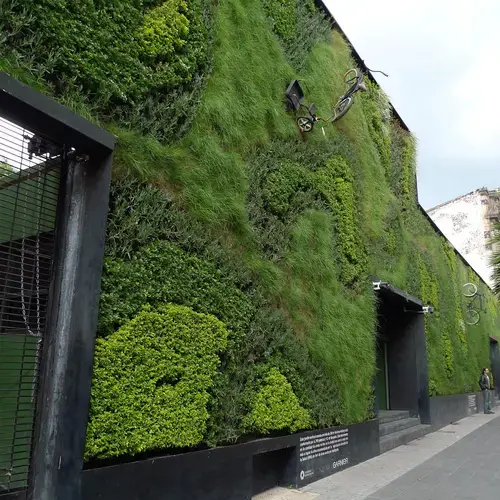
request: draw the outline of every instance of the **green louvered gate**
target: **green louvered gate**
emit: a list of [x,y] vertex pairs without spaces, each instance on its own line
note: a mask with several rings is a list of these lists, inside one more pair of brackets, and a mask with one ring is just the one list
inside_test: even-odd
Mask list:
[[23,489],[27,487],[33,436],[40,362],[47,312],[52,266],[54,258],[54,240],[60,179],[60,169],[63,158],[62,149],[27,130],[14,125],[0,117],[0,493]]

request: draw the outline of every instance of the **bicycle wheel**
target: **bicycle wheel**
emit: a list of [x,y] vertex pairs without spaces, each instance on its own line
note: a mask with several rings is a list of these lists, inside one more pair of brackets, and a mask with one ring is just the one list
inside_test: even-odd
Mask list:
[[463,285],[463,292],[466,297],[473,297],[477,294],[478,290],[476,285],[472,283],[467,283]]
[[333,113],[332,122],[332,123],[339,120],[340,119],[348,112],[351,107],[353,103],[353,97],[349,96],[341,101],[340,102],[334,109]]
[[478,324],[480,319],[480,315],[478,311],[474,309],[470,308],[466,311],[465,322],[469,325],[474,325]]
[[310,118],[305,116],[301,116],[296,119],[297,124],[301,132],[306,132],[306,133],[311,131],[313,127],[313,122]]

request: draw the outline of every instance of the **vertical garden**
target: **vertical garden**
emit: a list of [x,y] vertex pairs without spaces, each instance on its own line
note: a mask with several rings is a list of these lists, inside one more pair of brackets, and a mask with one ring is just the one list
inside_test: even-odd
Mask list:
[[[376,305],[369,275],[375,275],[435,306],[436,314],[425,321],[431,396],[475,391],[479,370],[490,363],[488,337],[500,324],[493,296],[431,225],[416,203],[416,142],[392,115],[387,96],[372,82],[342,121],[302,136],[284,106],[284,89],[296,77],[307,83],[307,99],[317,105],[319,116],[327,116],[344,89],[343,74],[354,65],[349,45],[312,0],[23,0],[9,0],[1,4],[0,68],[112,131],[119,139],[114,167],[86,455],[89,460],[160,450],[210,446],[258,436],[362,421],[371,417],[375,363]],[[486,312],[477,326],[465,326],[462,285],[472,280],[487,296]]]

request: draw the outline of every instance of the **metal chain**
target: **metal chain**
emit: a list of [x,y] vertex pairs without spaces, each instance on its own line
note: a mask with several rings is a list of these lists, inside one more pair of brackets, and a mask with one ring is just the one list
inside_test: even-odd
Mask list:
[[32,384],[32,388],[31,401],[34,402],[36,393],[36,387],[40,362],[42,338],[40,306],[40,228],[40,221],[42,209],[42,204],[40,199],[41,193],[40,194],[41,182],[41,169],[40,169],[37,176],[36,199],[37,220],[36,235],[35,261],[36,279],[36,291],[37,323],[37,330],[36,334],[37,338],[37,342],[35,356],[35,363]]
[[39,367],[41,346],[42,339],[41,336],[40,291],[40,221],[42,208],[40,205],[41,170],[38,170],[36,189],[36,204],[35,206],[37,215],[35,253],[35,269],[36,291],[37,325],[35,334],[29,326],[29,315],[27,312],[25,296],[24,270],[25,266],[25,228],[24,224],[26,217],[26,213],[28,202],[28,189],[25,189],[23,212],[21,248],[21,271],[20,276],[21,280],[20,284],[22,313],[24,322],[29,335],[37,338],[34,369],[32,382],[31,401],[34,402],[36,389],[37,377]]

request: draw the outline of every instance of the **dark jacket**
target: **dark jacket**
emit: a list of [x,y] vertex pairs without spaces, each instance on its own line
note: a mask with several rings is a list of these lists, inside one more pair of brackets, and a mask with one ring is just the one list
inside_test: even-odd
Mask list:
[[479,384],[482,391],[490,389],[490,380],[488,376],[483,374],[482,374],[479,380]]

